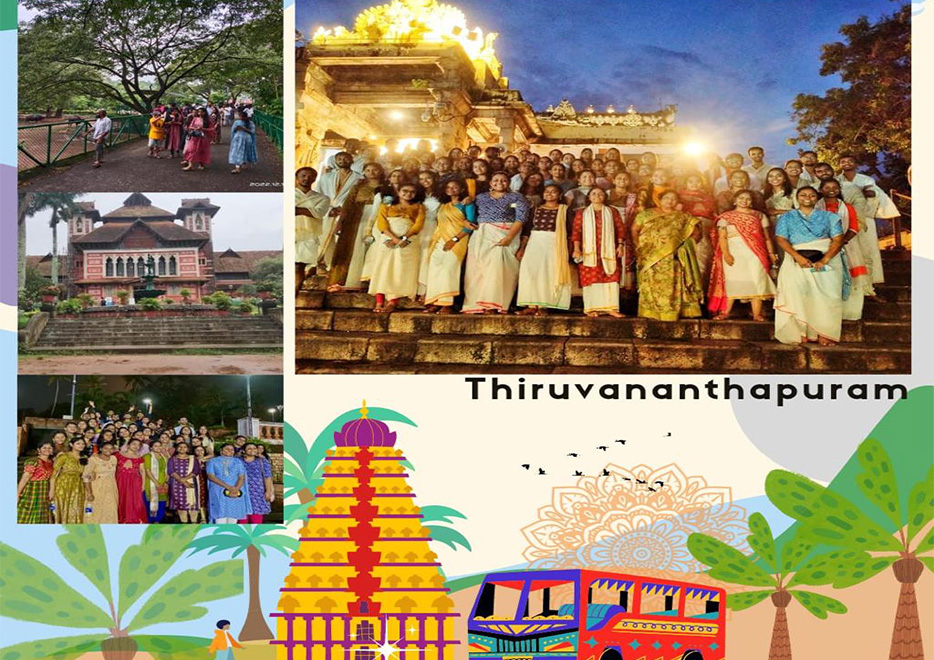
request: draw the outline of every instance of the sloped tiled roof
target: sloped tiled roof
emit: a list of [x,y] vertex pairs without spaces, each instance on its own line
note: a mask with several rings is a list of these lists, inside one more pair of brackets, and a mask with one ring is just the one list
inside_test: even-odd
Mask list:
[[142,221],[138,220],[130,223],[107,223],[87,234],[81,237],[71,239],[73,244],[83,244],[116,243],[135,226],[140,225],[150,230],[163,240],[168,242],[191,241],[207,242],[207,236],[193,232],[171,221],[163,220],[156,220]]
[[140,193],[133,193],[125,200],[123,206],[109,213],[103,215],[101,219],[105,222],[112,220],[120,221],[124,220],[145,219],[175,219],[175,214],[169,211],[153,206],[150,200],[144,195]]
[[215,251],[214,258],[214,271],[220,273],[239,273],[244,272],[251,273],[255,270],[256,264],[264,258],[281,256],[282,252],[273,250],[240,251],[236,251],[229,249],[221,253]]

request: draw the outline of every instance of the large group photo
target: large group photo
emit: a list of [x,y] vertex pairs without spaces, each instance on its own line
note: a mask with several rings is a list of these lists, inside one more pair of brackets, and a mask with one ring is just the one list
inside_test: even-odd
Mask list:
[[23,377],[19,381],[17,520],[20,524],[49,524],[270,523],[282,520],[283,432],[282,380],[277,377],[99,377]]
[[[535,36],[518,25],[509,36],[519,47],[493,51],[494,38],[471,23],[491,11],[471,5],[470,18],[441,4],[397,1],[360,12],[351,29],[330,26],[329,17],[347,23],[348,7],[308,10],[315,22],[299,35],[297,76],[305,82],[299,96],[295,224],[296,357],[299,371],[422,372],[498,369],[745,372],[910,371],[910,7],[867,1],[860,8],[834,11],[842,24],[828,24],[798,53],[798,78],[775,71],[743,73],[728,66],[730,80],[719,80],[702,38],[685,52],[642,43],[587,61],[596,71],[613,66],[635,75],[625,57],[698,76],[699,81],[611,76],[596,87],[566,78],[558,100],[542,80],[567,68],[522,48]],[[873,81],[855,75],[860,56],[873,42],[887,49]],[[761,98],[741,105],[735,85],[745,76],[757,76]],[[730,28],[764,29],[752,11],[730,15]],[[870,99],[885,107],[879,125],[855,110]],[[458,58],[475,72],[431,70],[432,64]],[[654,25],[642,41],[670,38],[670,28]],[[627,18],[636,23],[650,19],[646,7],[634,7]],[[803,76],[824,95],[800,93]],[[375,43],[385,46],[378,62],[366,54]],[[317,82],[323,74],[335,81],[325,89]],[[379,88],[362,90],[360,75]],[[603,42],[616,26],[598,32]]]
[[213,1],[200,3],[101,3],[84,0],[63,3],[39,1],[20,3],[18,149],[20,187],[32,191],[133,191],[144,180],[151,191],[228,191],[281,192],[282,150],[282,4],[273,0]]

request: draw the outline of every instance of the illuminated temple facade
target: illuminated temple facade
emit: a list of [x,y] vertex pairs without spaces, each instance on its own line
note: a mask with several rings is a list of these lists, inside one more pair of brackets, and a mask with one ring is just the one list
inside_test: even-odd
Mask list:
[[553,148],[575,149],[587,146],[600,150],[613,146],[630,153],[652,150],[661,153],[672,151],[689,137],[691,130],[675,125],[675,106],[644,114],[631,107],[618,111],[612,106],[600,110],[591,106],[577,110],[565,99],[536,113],[517,89],[512,89],[493,48],[497,35],[468,25],[465,15],[458,8],[433,0],[393,0],[388,4],[375,6],[359,14],[352,28],[319,28],[298,46],[296,78],[296,164],[318,166],[328,149],[339,148],[348,137],[382,144],[388,137],[403,140],[431,139],[440,151],[476,144],[483,146],[501,144],[510,150],[526,147],[542,154]]
[[378,657],[396,660],[454,660],[454,604],[447,591],[440,564],[429,546],[429,531],[422,526],[422,517],[407,479],[404,454],[395,447],[396,435],[383,422],[368,419],[365,407],[360,418],[347,423],[334,437],[335,447],[327,452],[323,478],[301,534],[299,549],[292,555],[291,571],[285,579],[276,613],[278,657],[282,660],[374,660]]

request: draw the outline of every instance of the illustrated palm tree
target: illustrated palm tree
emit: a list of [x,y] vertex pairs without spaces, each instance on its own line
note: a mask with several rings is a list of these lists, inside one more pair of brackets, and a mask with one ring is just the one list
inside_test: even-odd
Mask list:
[[[239,560],[220,561],[200,568],[181,571],[155,587],[180,558],[198,531],[198,526],[147,526],[140,542],[129,547],[121,557],[116,594],[112,585],[106,543],[99,525],[64,526],[65,533],[57,537],[56,543],[63,559],[90,582],[106,603],[105,609],[68,584],[75,579],[60,576],[58,571],[4,543],[0,543],[0,581],[3,585],[3,597],[0,601],[0,617],[66,628],[99,631],[90,634],[31,641],[0,649],[0,660],[38,660],[52,657],[58,660],[71,660],[87,652],[101,649],[105,660],[131,660],[138,650],[146,651],[158,660],[194,660],[207,657],[207,638],[136,634],[140,629],[162,623],[181,623],[201,619],[209,611],[198,604],[237,596],[243,592],[243,562]],[[136,613],[125,623],[131,608]],[[143,604],[137,607],[138,601],[148,594]]]
[[248,610],[243,627],[238,636],[241,641],[270,640],[275,638],[266,621],[266,615],[263,611],[260,598],[260,559],[267,556],[267,550],[276,551],[288,556],[299,548],[299,541],[282,525],[209,525],[202,528],[204,533],[191,541],[188,545],[192,555],[203,551],[212,554],[225,551],[232,552],[233,559],[246,553],[249,590]]
[[830,584],[837,588],[845,588],[863,582],[891,566],[900,588],[889,656],[891,660],[923,660],[924,656],[915,585],[925,568],[934,572],[934,528],[930,525],[934,517],[934,467],[930,468],[923,479],[911,487],[905,507],[899,495],[897,475],[887,452],[878,440],[867,439],[858,447],[856,455],[863,471],[856,476],[856,484],[867,500],[877,507],[879,515],[874,516],[842,495],[803,476],[782,470],[771,471],[766,480],[766,494],[779,510],[798,521],[801,528],[798,533],[814,542],[840,548],[824,556],[824,562],[814,565],[801,579],[812,585]]
[[[315,493],[323,481],[323,473],[327,451],[334,446],[334,432],[339,430],[347,422],[359,418],[359,410],[352,410],[339,416],[320,432],[311,445],[307,445],[298,431],[289,424],[285,424],[284,439],[285,449],[284,472],[284,500],[296,495],[299,501],[284,506],[286,523],[303,518],[314,500]],[[431,538],[455,550],[462,547],[470,551],[471,547],[466,537],[453,527],[457,519],[467,519],[463,514],[449,507],[437,505],[421,506],[422,525],[429,530]],[[368,407],[369,418],[387,422],[399,422],[413,426],[417,425],[405,416],[390,409],[374,407]],[[411,470],[415,468],[406,461],[405,466]]]
[[826,619],[830,613],[843,614],[848,610],[842,602],[820,594],[793,588],[803,583],[800,576],[810,570],[813,562],[824,561],[822,556],[807,560],[816,545],[798,534],[779,551],[768,522],[762,514],[754,513],[749,518],[750,535],[746,538],[756,555],[748,556],[718,539],[704,534],[696,533],[690,535],[687,544],[689,550],[698,561],[710,567],[708,576],[727,583],[764,588],[757,590],[729,593],[726,606],[735,611],[750,608],[770,598],[775,609],[775,613],[768,660],[791,660],[792,654],[787,609],[793,599],[799,602],[808,612],[821,619]]

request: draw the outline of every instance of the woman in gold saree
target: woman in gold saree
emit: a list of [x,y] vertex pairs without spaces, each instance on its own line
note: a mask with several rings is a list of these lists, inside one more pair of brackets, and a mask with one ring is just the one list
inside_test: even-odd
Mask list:
[[701,303],[703,299],[703,283],[697,260],[694,242],[701,237],[701,219],[676,209],[680,200],[676,191],[667,191],[659,198],[659,207],[648,209],[638,214],[633,224],[632,237],[637,257],[639,302],[638,313],[640,317],[674,322],[680,318],[697,318],[701,316]]
[[449,314],[453,313],[454,298],[461,294],[461,278],[462,264],[467,252],[468,240],[473,230],[473,222],[476,216],[476,208],[471,198],[465,198],[465,186],[455,178],[446,183],[442,203],[437,214],[437,225],[428,248],[428,258],[426,290],[425,297],[426,312],[431,313]]

